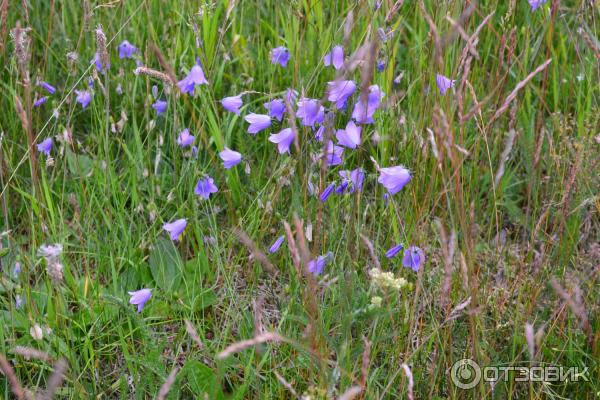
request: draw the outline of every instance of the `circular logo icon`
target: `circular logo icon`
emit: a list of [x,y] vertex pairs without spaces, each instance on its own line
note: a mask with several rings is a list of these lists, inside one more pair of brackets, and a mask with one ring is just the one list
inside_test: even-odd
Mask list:
[[480,382],[482,375],[479,365],[474,361],[470,359],[463,359],[456,362],[452,367],[450,373],[452,382],[458,387],[464,390],[474,388]]

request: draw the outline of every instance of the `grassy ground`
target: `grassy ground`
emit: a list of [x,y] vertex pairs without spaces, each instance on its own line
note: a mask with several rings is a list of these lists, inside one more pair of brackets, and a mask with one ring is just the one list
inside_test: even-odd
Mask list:
[[[343,398],[424,398],[571,399],[599,398],[599,305],[600,245],[598,151],[600,147],[598,3],[580,0],[549,2],[533,12],[526,0],[494,2],[408,1],[395,10],[393,0],[384,0],[377,11],[374,1],[293,1],[249,0],[214,2],[142,0],[102,2],[40,0],[27,2],[1,1],[0,165],[1,201],[0,350],[14,370],[0,379],[0,398],[9,398],[18,385],[33,394],[49,386],[59,398],[154,398],[163,384],[169,398]],[[344,44],[347,56],[366,44],[361,66],[347,76],[357,82],[376,83],[387,94],[373,124],[363,128],[363,143],[356,151],[345,150],[343,166],[322,169],[315,156],[321,149],[311,130],[296,123],[299,135],[290,155],[278,155],[266,132],[250,137],[243,115],[265,112],[261,104],[294,88],[312,98],[324,98],[326,83],[336,77],[335,69],[323,67],[322,57],[336,44]],[[452,382],[451,367],[465,357],[483,366],[556,365],[589,369],[580,382],[517,382],[512,372],[507,380],[463,390]],[[154,78],[134,74],[135,60],[118,58],[117,45],[125,39],[140,48],[140,64],[183,78],[199,56],[209,82],[192,98]],[[319,192],[343,170],[362,166],[367,173],[363,193],[332,197],[323,203],[309,193],[309,179]],[[410,168],[414,178],[402,191],[386,200],[376,169],[400,164]],[[402,266],[402,255],[389,259],[383,254],[397,243],[422,247],[428,259],[417,273]],[[97,50],[95,29],[100,23],[108,38],[111,68],[101,75],[89,63]],[[46,261],[36,253],[42,244],[62,244],[63,279],[51,279]],[[377,265],[409,282],[400,290],[377,288],[368,272]],[[19,59],[9,32],[18,23],[29,30],[31,60]],[[196,181],[206,173],[213,177],[220,191],[204,202],[193,193]],[[226,145],[244,154],[243,164],[225,171],[217,154]],[[303,273],[307,260],[328,252],[334,255],[321,276]],[[180,242],[171,242],[161,226],[180,217],[189,222]],[[177,135],[186,126],[196,137],[197,159],[176,145]],[[128,291],[152,287],[152,297],[140,314],[129,302]],[[246,91],[241,117],[223,110],[218,100]],[[269,50],[285,45],[292,54],[287,69],[270,63]],[[44,89],[33,86],[38,79],[53,83],[58,89],[40,108],[31,104]],[[92,77],[95,97],[85,110],[77,103],[72,89],[84,90]],[[457,80],[456,87],[442,96],[435,85],[436,72]],[[278,252],[259,261],[276,237],[286,235],[285,222],[290,226],[286,242]],[[35,151],[34,144],[53,136],[51,159]],[[151,106],[157,96],[169,102],[167,112],[158,118]],[[333,127],[341,129],[349,118],[350,109],[334,114]],[[368,73],[376,59],[386,61],[385,71]],[[232,355],[219,354],[234,342],[240,344]],[[286,119],[269,129],[273,134],[291,123]],[[52,370],[64,370],[64,382],[56,383]],[[384,42],[376,29],[393,34]],[[381,306],[371,306],[373,297],[382,297]],[[239,230],[251,239],[243,243]]]

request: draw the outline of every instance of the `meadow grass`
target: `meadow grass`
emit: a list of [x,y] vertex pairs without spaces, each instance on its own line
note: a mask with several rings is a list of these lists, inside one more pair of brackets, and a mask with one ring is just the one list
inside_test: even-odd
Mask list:
[[[600,210],[598,152],[600,145],[598,2],[550,0],[533,12],[527,1],[260,1],[4,1],[0,1],[1,110],[0,127],[0,346],[0,398],[158,398],[261,399],[270,398],[351,399],[425,398],[572,399],[598,398],[600,392],[599,345]],[[268,129],[273,134],[293,123],[298,134],[290,154],[279,155],[265,132],[250,136],[243,115],[265,112],[263,102],[284,97],[289,87],[310,98],[325,99],[326,83],[341,75],[323,64],[323,56],[339,43],[360,63],[346,74],[361,88],[376,83],[386,94],[372,124],[363,126],[361,147],[345,151],[343,165],[324,169],[318,156],[323,151],[312,130],[287,117]],[[465,390],[452,383],[451,366],[467,357],[482,366],[555,365],[589,370],[576,382],[518,382],[514,375]],[[139,64],[182,80],[198,57],[210,84],[196,87],[195,96],[182,95],[176,85],[134,71],[137,62],[119,58],[117,47],[124,39],[139,47]],[[344,170],[359,167],[367,172],[363,190],[318,201],[318,194]],[[378,169],[403,164],[412,171],[412,181],[391,197],[377,181]],[[384,252],[398,243],[422,247],[427,259],[417,272],[402,266],[402,253],[388,260]],[[101,74],[90,61],[98,50],[96,29],[105,32],[111,67]],[[205,173],[213,177],[220,191],[204,201],[194,194],[194,186]],[[375,267],[407,281],[401,289],[377,286],[372,274]],[[357,93],[346,109],[331,114],[326,136],[347,125]],[[225,145],[244,154],[241,165],[225,170],[218,155]],[[189,222],[179,242],[172,242],[161,226],[181,217]],[[196,138],[197,157],[176,145],[177,135],[186,126]],[[241,116],[225,111],[218,101],[246,91]],[[140,314],[130,302],[128,292],[151,287],[152,296]],[[41,245],[62,244],[58,267],[37,254]],[[309,260],[332,252],[323,274],[316,277],[305,271]],[[270,63],[270,50],[280,45],[289,48],[290,60],[286,68]],[[40,108],[31,105],[45,91],[35,85],[41,79],[58,88]],[[92,79],[94,96],[85,110],[76,102],[74,90],[85,90]],[[455,87],[442,96],[436,86],[436,73],[456,80]],[[48,137],[55,138],[50,158],[38,152],[35,145]],[[158,97],[169,102],[167,111],[158,117],[151,106]],[[281,234],[287,238],[278,253],[266,251]],[[377,60],[386,60],[384,71],[373,70]]]

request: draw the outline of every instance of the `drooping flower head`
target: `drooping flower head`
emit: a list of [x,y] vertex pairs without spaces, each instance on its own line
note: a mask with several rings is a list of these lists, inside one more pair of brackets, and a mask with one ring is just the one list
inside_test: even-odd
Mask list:
[[385,60],[379,60],[377,63],[376,68],[378,72],[383,72],[385,70],[386,64]]
[[356,84],[350,80],[337,80],[335,81],[328,82],[328,90],[327,88],[328,96],[328,100],[336,103],[336,108],[341,109],[345,108],[347,100],[354,92],[356,88]]
[[39,86],[43,88],[51,94],[54,94],[56,90],[55,87],[44,81],[42,81],[38,83],[38,87]]
[[334,145],[332,141],[330,140],[327,145],[326,154],[326,162],[328,166],[333,166],[338,165],[342,163],[342,156],[344,148],[340,146]]
[[290,57],[290,54],[286,47],[280,46],[281,47],[273,48],[271,51],[271,63],[274,64],[278,64],[285,68],[286,67]]
[[273,254],[274,253],[280,248],[284,241],[284,236],[282,235],[283,236],[279,236],[271,246],[269,249],[269,253]]
[[132,58],[134,54],[138,52],[139,50],[129,42],[125,40],[120,44],[118,46],[119,55],[120,59],[128,58]]
[[324,269],[328,262],[332,259],[333,255],[330,251],[326,255],[322,255],[310,261],[307,266],[307,270],[315,276],[321,275],[323,273]]
[[34,107],[38,107],[45,103],[47,101],[47,97],[45,96],[41,96],[43,97],[38,98],[33,104]]
[[200,60],[197,58],[197,63],[192,67],[188,75],[183,79],[177,83],[182,93],[187,93],[193,96],[195,87],[197,85],[209,84],[205,77],[204,72],[200,64]]
[[281,121],[283,117],[283,115],[285,111],[285,105],[283,101],[279,99],[275,99],[270,102],[264,103],[264,107],[266,108],[268,112],[270,117],[275,118],[279,121]]
[[156,111],[157,115],[158,116],[166,112],[168,103],[165,101],[158,99],[152,106],[152,108]]
[[90,101],[91,103],[92,96],[90,92],[86,90],[84,91],[75,90],[76,96],[76,101],[81,104],[83,110],[84,109],[89,105]]
[[544,4],[545,4],[547,0],[528,0],[532,12],[535,11]]
[[361,127],[357,126],[354,122],[350,120],[347,124],[345,130],[336,130],[336,137],[338,140],[339,144],[349,148],[354,149],[361,144]]
[[141,313],[146,303],[151,297],[152,293],[151,294],[151,289],[142,289],[137,291],[129,292],[128,293],[131,297],[129,303],[137,306],[137,313]]
[[170,223],[165,223],[162,228],[169,233],[171,240],[178,241],[187,224],[187,220],[185,219],[179,219],[174,221]]
[[380,169],[380,175],[377,181],[382,184],[388,191],[392,195],[400,191],[411,179],[410,171],[404,167],[400,165],[400,166],[389,167]]
[[444,95],[446,91],[454,86],[456,80],[452,80],[440,74],[436,74],[436,84],[440,90],[440,94]]
[[[324,125],[320,125],[318,129],[315,132],[315,139],[320,142],[324,141],[323,140],[323,135],[325,132],[325,127]],[[313,129],[314,131],[314,128]]]
[[402,244],[398,244],[389,249],[385,254],[386,257],[388,258],[392,258],[398,254],[403,248],[403,246]]
[[236,96],[226,97],[221,100],[222,105],[227,111],[232,112],[238,115],[240,114],[240,108],[243,104],[242,96],[241,94]]
[[356,190],[360,192],[362,191],[362,188],[365,177],[364,171],[360,167],[350,171],[345,170],[343,171],[339,171],[339,175],[343,178],[341,179],[351,182],[349,193],[353,193]]
[[364,124],[370,124],[374,122],[373,118],[374,112],[378,109],[385,94],[380,89],[378,85],[372,85],[369,87],[369,91],[366,100],[362,94],[356,102],[352,115],[352,118],[359,123]]
[[319,199],[321,202],[325,202],[330,196],[332,193],[335,187],[335,183],[331,183],[325,188],[321,194],[320,193]]
[[41,143],[37,144],[37,148],[38,152],[43,153],[48,157],[53,146],[53,141],[51,137],[44,139]]
[[232,150],[226,147],[225,146],[224,150],[219,153],[219,155],[222,160],[224,164],[224,168],[229,169],[236,165],[240,163],[242,159],[242,155],[238,152]]
[[200,179],[197,183],[194,193],[199,196],[205,199],[209,198],[211,194],[218,192],[218,188],[214,183],[213,177],[208,176],[203,179]]
[[336,70],[339,70],[344,64],[344,51],[343,47],[338,45],[333,48],[331,52],[326,54],[323,61],[325,66],[333,65]]
[[296,116],[302,120],[302,125],[307,126],[313,126],[317,123],[322,123],[324,119],[324,107],[320,105],[319,101],[315,99],[304,98],[297,102],[298,110],[297,108]]
[[403,260],[403,265],[408,268],[410,268],[414,271],[417,272],[424,263],[426,259],[423,250],[416,246],[411,246],[404,251]]
[[193,144],[195,139],[195,137],[194,136],[190,134],[189,129],[185,128],[180,132],[178,137],[177,139],[177,143],[181,148],[185,148]]
[[287,128],[280,131],[279,133],[271,135],[268,140],[273,143],[277,143],[279,155],[286,152],[289,153],[290,151],[289,149],[295,138],[294,132],[291,128]]
[[253,135],[255,135],[259,132],[271,126],[271,119],[268,115],[260,114],[250,113],[243,118],[250,124],[247,131]]

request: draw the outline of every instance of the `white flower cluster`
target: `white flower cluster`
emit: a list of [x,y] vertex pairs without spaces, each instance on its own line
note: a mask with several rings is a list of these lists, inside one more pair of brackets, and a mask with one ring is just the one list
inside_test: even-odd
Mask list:
[[61,244],[56,244],[54,245],[42,245],[38,251],[38,256],[45,258],[47,266],[47,271],[51,278],[56,282],[61,282],[63,279],[63,266],[60,262],[59,258],[62,252],[63,248]]
[[389,289],[398,290],[398,291],[408,284],[405,278],[400,277],[396,278],[392,272],[384,272],[377,268],[372,268],[369,272],[372,281],[372,285],[377,288],[383,290]]

